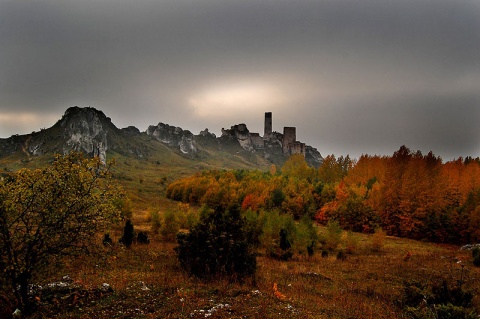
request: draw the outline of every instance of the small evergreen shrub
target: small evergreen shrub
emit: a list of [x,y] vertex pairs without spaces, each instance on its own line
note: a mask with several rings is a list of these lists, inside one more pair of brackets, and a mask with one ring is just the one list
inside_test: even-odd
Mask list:
[[178,246],[175,248],[180,265],[190,274],[197,277],[207,279],[213,279],[216,277],[227,277],[240,280],[254,275],[256,268],[256,257],[253,251],[254,244],[248,240],[249,236],[245,233],[245,219],[240,215],[240,211],[238,206],[233,206],[228,209],[224,210],[219,207],[214,210],[209,210],[204,207],[199,223],[187,233],[181,231],[177,236]]
[[479,247],[476,247],[472,250],[473,264],[478,267],[479,265],[480,267],[480,249]]
[[150,240],[147,233],[145,232],[139,232],[137,236],[137,243],[140,244],[149,244],[150,242]]
[[343,250],[339,250],[337,253],[336,258],[337,260],[341,260],[342,261],[346,260],[347,257],[344,251]]
[[122,238],[120,239],[120,243],[122,243],[126,248],[130,248],[133,242],[133,240],[135,237],[134,226],[131,221],[132,220],[128,219],[124,227],[124,232]]
[[105,232],[104,237],[102,241],[103,245],[107,247],[107,246],[111,246],[113,245],[113,241],[110,236],[110,234],[106,233]]

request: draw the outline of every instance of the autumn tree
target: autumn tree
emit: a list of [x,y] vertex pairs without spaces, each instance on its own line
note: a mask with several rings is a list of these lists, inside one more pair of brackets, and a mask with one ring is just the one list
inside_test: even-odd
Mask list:
[[306,161],[304,156],[301,154],[295,154],[291,155],[284,165],[281,170],[282,174],[293,178],[302,179],[308,179],[313,177],[315,173],[315,169],[309,166]]
[[79,154],[74,153],[64,156],[56,155],[53,163],[45,168],[33,170],[23,169],[7,177],[0,180],[0,263],[4,281],[9,284],[22,311],[27,314],[33,310],[28,294],[28,283],[41,277],[42,271],[61,261],[65,258],[93,252],[97,244],[96,235],[102,233],[109,223],[118,221],[121,216],[121,208],[114,205],[123,195],[111,178],[109,171],[111,164],[104,166],[98,158],[88,159]]

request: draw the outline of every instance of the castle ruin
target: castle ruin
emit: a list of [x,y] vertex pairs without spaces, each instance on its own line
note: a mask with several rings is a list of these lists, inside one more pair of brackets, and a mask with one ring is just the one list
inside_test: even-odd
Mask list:
[[265,112],[264,127],[264,136],[262,137],[257,133],[249,132],[245,124],[232,125],[230,129],[222,129],[222,136],[227,137],[233,137],[237,139],[242,147],[246,150],[252,151],[255,150],[265,149],[265,142],[274,139],[278,140],[281,144],[283,154],[287,156],[295,154],[302,154],[304,157],[306,153],[306,145],[296,140],[296,127],[284,127],[283,134],[272,131],[272,112]]

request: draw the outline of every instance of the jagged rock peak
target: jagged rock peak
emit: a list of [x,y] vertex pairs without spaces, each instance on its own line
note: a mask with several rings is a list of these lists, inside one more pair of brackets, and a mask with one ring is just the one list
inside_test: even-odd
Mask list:
[[160,122],[157,126],[149,126],[146,132],[147,135],[152,137],[165,144],[172,147],[177,147],[183,154],[194,155],[198,152],[197,144],[196,144],[194,136],[190,131],[181,129],[180,127],[171,126]]
[[63,136],[66,142],[63,147],[63,152],[66,153],[73,151],[80,151],[92,156],[98,156],[102,162],[106,163],[106,152],[108,148],[107,136],[111,130],[118,130],[112,123],[110,118],[107,117],[103,112],[91,107],[80,108],[76,106],[67,109],[59,123],[63,130]]
[[216,135],[214,133],[210,133],[208,128],[204,129],[206,130],[200,131],[199,136],[210,138],[216,138]]
[[137,135],[141,134],[140,130],[136,127],[134,126],[129,126],[125,128],[122,128],[121,130],[124,134],[131,135]]
[[80,117],[82,118],[91,119],[96,118],[105,122],[113,125],[110,118],[105,115],[102,111],[97,109],[93,107],[82,107],[75,106],[67,109],[62,117],[60,121],[61,123],[65,123]]

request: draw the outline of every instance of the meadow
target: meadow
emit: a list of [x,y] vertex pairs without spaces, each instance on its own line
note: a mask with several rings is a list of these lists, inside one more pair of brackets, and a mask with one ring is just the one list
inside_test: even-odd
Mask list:
[[[42,284],[62,281],[62,277],[68,275],[70,279],[69,288],[36,297],[39,305],[35,318],[362,318],[417,318],[406,311],[406,283],[414,282],[427,286],[439,284],[444,281],[450,286],[461,285],[463,289],[474,293],[472,309],[479,309],[480,301],[478,297],[480,269],[472,265],[471,251],[464,251],[455,246],[440,245],[386,236],[375,248],[375,235],[355,234],[355,247],[342,259],[338,259],[334,251],[323,257],[318,250],[312,257],[296,256],[288,261],[281,261],[270,258],[260,249],[257,258],[257,271],[254,279],[237,282],[225,279],[202,281],[188,276],[179,266],[174,249],[176,244],[163,241],[154,237],[149,245],[134,244],[129,250],[117,245],[106,249],[102,258],[85,257],[67,265],[61,272],[52,273]],[[138,230],[149,228],[149,219],[139,215],[134,219]],[[347,243],[342,240],[337,250],[345,250]],[[319,235],[327,233],[325,227],[318,227]],[[115,240],[120,234],[122,229],[117,229]],[[102,290],[106,283],[112,289]]]

